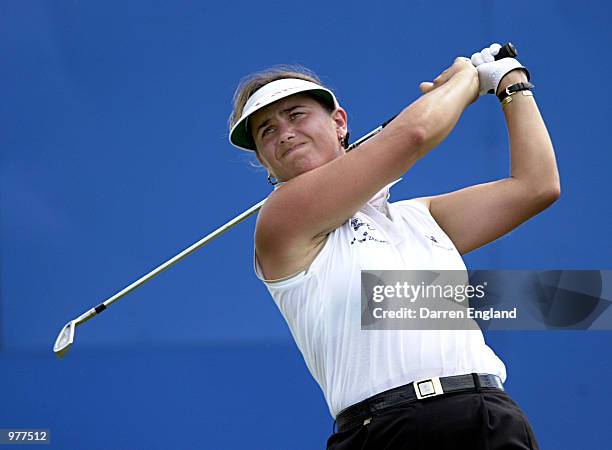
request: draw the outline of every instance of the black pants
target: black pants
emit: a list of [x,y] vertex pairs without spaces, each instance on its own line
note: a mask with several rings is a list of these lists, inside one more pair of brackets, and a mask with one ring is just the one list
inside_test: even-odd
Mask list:
[[539,449],[532,429],[526,416],[519,407],[504,391],[483,388],[481,392],[460,392],[418,401],[384,410],[373,416],[369,424],[356,426],[348,430],[336,432],[328,439],[327,450],[461,450],[528,450]]

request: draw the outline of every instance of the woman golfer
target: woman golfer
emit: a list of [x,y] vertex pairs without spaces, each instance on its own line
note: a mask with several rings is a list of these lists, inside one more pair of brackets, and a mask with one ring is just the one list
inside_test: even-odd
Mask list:
[[[553,203],[561,192],[552,144],[531,92],[527,71],[512,57],[494,61],[500,45],[495,44],[468,58],[459,58],[432,82],[419,85],[423,95],[357,150],[346,153],[348,128],[347,115],[331,91],[308,71],[275,69],[255,74],[239,85],[230,122],[230,143],[242,149],[253,151],[278,185],[259,212],[255,238],[255,268],[282,313],[313,377],[318,381],[338,428],[327,441],[327,449],[505,449],[538,449],[528,418],[502,388],[506,378],[505,365],[485,343],[480,330],[401,330],[361,331],[360,270],[387,269],[432,269],[467,270],[460,256],[499,238]],[[511,177],[445,194],[391,203],[387,202],[389,186],[445,139],[465,109],[483,93],[498,93],[510,137]]]

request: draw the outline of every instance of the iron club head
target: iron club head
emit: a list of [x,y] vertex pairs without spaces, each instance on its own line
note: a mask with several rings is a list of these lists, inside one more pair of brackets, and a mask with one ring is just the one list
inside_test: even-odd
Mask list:
[[54,351],[58,358],[62,358],[72,344],[74,340],[75,328],[85,322],[96,316],[100,312],[106,309],[106,305],[103,303],[86,312],[77,318],[69,322],[63,327],[56,340],[54,346]]
[[63,327],[56,340],[54,346],[54,352],[58,358],[62,358],[69,349],[72,344],[74,340],[75,326],[75,320],[72,320]]

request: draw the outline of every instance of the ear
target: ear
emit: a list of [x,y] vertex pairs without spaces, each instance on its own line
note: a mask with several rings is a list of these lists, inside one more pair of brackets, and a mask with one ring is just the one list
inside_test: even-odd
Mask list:
[[334,122],[337,130],[341,132],[343,136],[346,136],[348,127],[348,119],[346,111],[342,107],[338,107],[332,114],[332,119]]

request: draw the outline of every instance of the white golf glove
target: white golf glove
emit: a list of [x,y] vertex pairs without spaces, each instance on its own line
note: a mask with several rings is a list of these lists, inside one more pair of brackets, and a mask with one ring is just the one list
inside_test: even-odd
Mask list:
[[496,61],[495,58],[501,48],[500,44],[494,43],[489,47],[485,48],[481,51],[473,54],[471,58],[471,62],[478,69],[480,88],[479,95],[483,95],[489,93],[496,94],[501,79],[509,72],[516,69],[523,69],[529,80],[529,73],[526,68],[519,63],[515,58],[503,58]]

